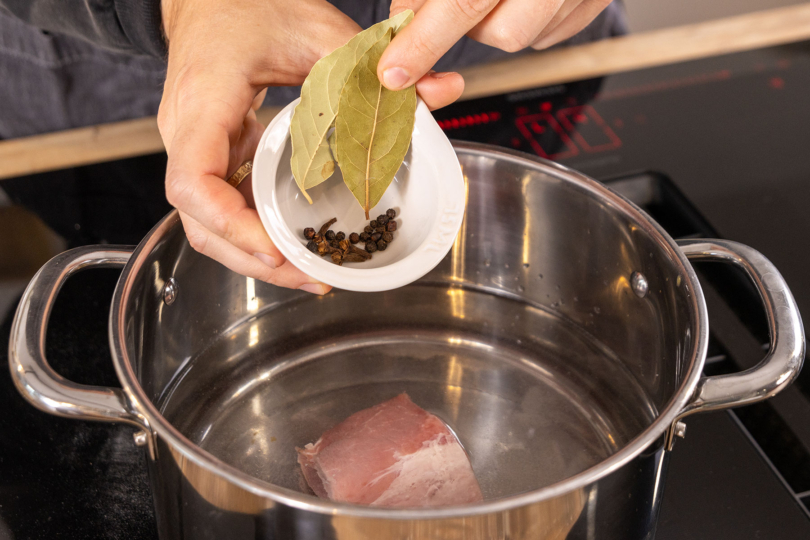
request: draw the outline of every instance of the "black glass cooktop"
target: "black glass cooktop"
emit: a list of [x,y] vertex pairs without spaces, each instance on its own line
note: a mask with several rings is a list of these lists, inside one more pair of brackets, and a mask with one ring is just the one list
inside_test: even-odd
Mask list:
[[[806,215],[810,189],[810,41],[459,103],[435,113],[443,128],[454,138],[493,143],[548,157],[604,181],[641,205],[675,237],[726,237],[749,244],[769,257],[784,274],[804,314],[810,313],[810,279],[805,270],[810,262],[810,220]],[[807,369],[798,382],[771,401],[735,410],[691,416],[685,440],[678,440],[669,463],[657,539],[765,538],[779,540],[810,539],[810,373]],[[74,421],[48,416],[27,405],[13,388],[8,372],[0,368],[0,539],[155,539],[155,524],[142,452],[131,443],[132,428]],[[168,209],[161,191],[165,156],[157,155],[3,181],[0,186],[14,201],[35,211],[73,246],[101,242],[137,242]],[[116,384],[106,343],[106,319],[117,272],[106,269],[77,275],[63,288],[51,319],[46,351],[56,370],[73,380],[90,384]],[[703,265],[698,268],[707,298],[712,332],[707,373],[720,374],[747,368],[762,358],[768,337],[756,295],[741,277],[723,266]],[[0,326],[0,362],[5,366],[10,320]]]

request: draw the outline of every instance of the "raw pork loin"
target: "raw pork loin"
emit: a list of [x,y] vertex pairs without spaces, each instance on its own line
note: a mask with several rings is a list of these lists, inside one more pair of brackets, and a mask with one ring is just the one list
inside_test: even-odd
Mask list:
[[417,406],[404,393],[392,399],[354,414],[341,423],[325,432],[317,442],[298,450],[298,461],[308,484],[319,497],[336,501],[390,507],[432,507],[476,502],[482,500],[482,494],[466,454],[456,437],[440,419]]

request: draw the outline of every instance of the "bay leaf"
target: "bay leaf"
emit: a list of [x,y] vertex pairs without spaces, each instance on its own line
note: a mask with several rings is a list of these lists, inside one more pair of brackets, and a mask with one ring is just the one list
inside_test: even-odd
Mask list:
[[393,92],[382,85],[377,76],[377,66],[382,55],[392,38],[392,31],[387,31],[363,56],[352,71],[341,93],[335,125],[335,143],[338,161],[345,182],[363,208],[367,219],[370,211],[379,201],[401,165],[409,147],[414,125],[417,100],[414,86]]
[[308,201],[313,203],[306,190],[316,186],[330,177],[334,170],[335,164],[329,150],[327,135],[334,122],[338,109],[341,92],[351,72],[370,47],[389,31],[397,32],[411,21],[414,15],[412,10],[406,10],[394,17],[376,24],[359,33],[343,46],[316,62],[302,86],[301,100],[293,112],[290,129],[292,147],[291,168],[297,184]]

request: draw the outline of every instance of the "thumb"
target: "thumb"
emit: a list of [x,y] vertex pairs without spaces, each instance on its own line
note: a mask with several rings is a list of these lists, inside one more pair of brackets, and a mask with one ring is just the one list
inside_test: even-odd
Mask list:
[[413,21],[397,34],[385,51],[378,65],[378,77],[389,90],[398,90],[409,86],[420,80],[452,46],[483,19],[497,4],[499,0],[427,0],[414,17]]

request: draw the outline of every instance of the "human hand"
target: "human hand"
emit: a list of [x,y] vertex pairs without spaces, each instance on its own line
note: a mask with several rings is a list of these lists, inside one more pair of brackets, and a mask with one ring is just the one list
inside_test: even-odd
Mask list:
[[[189,242],[193,248],[241,274],[281,286],[323,294],[331,288],[311,278],[286,260],[269,238],[252,203],[251,187],[246,179],[237,189],[223,181],[255,153],[263,128],[256,118],[255,110],[261,105],[268,86],[300,85],[315,62],[353,37],[360,29],[351,19],[324,0],[162,0],[163,27],[169,42],[168,71],[157,122],[168,154],[166,192],[168,201],[178,209]],[[418,92],[429,107],[438,108],[458,99],[463,89],[463,81],[458,74],[427,74],[417,84]]]
[[544,49],[571,37],[587,26],[612,0],[392,0],[391,16],[410,8],[417,13],[412,22],[395,36],[378,64],[378,76],[385,86],[393,90],[404,88],[421,78],[462,36],[466,35],[482,43],[510,52],[515,52],[525,48]]

